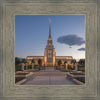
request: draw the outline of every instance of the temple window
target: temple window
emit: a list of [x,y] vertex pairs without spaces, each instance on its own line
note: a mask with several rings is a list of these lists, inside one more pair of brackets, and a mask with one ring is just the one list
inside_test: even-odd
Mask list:
[[51,58],[53,56],[49,55],[48,54],[48,58]]
[[48,50],[48,53],[52,53],[52,50]]

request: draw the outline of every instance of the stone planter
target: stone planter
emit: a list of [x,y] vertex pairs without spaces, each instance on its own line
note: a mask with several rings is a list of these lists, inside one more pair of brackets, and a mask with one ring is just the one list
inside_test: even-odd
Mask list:
[[24,79],[16,83],[16,85],[20,85],[26,82],[27,80],[28,79]]
[[27,81],[31,79],[34,79],[33,73],[29,72],[31,73],[24,75],[15,75],[15,77],[24,77],[26,78],[16,83],[16,85],[21,85]]
[[80,85],[84,85],[84,83],[80,81],[79,81],[76,79],[72,79],[76,84]]
[[79,85],[83,85],[84,83],[80,81],[79,81],[76,79],[74,78],[82,78],[83,77],[84,79],[85,75],[75,75],[71,74],[68,72],[67,71],[67,76],[73,80],[73,81]]
[[71,78],[83,77],[85,77],[85,75],[75,75],[71,74],[68,72],[67,71],[67,76]]

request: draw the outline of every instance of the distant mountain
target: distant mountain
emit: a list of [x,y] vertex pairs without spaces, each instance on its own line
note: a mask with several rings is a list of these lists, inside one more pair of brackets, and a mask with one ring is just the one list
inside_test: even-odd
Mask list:
[[[17,58],[21,61],[26,58],[22,58],[18,57]],[[15,57],[15,58],[16,58],[17,57]]]

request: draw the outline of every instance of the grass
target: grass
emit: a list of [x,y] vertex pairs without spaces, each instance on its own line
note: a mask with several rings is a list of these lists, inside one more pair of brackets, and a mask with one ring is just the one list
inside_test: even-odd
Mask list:
[[78,65],[78,70],[83,71],[85,71],[85,66],[81,65]]
[[85,70],[85,67],[79,67],[79,70]]

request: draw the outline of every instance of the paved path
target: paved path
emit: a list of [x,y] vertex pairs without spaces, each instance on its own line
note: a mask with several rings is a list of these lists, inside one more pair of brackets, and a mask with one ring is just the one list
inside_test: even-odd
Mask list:
[[35,78],[31,80],[30,80],[23,84],[24,85],[78,85],[75,83],[70,79],[66,76],[66,72],[61,72],[57,70],[51,69],[47,69],[45,70],[46,71],[42,70],[39,72],[34,72]]

